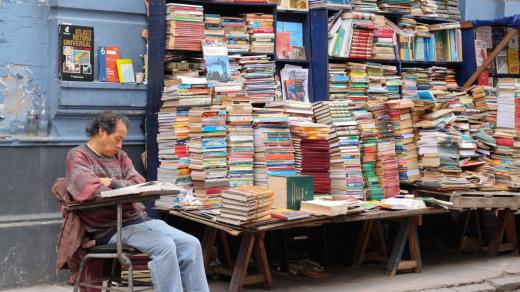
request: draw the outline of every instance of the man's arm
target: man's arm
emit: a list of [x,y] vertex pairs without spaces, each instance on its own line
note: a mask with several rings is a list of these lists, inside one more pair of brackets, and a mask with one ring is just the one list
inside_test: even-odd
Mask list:
[[101,191],[105,191],[109,189],[105,182],[95,174],[84,154],[78,151],[70,151],[67,155],[66,163],[67,181],[67,191],[71,194],[75,201],[83,202],[91,200],[99,196]]
[[136,171],[131,160],[125,152],[123,150],[118,154],[120,155],[119,159],[122,171],[123,179],[119,180],[113,178],[110,187],[113,189],[129,186],[137,184],[144,183],[145,179]]

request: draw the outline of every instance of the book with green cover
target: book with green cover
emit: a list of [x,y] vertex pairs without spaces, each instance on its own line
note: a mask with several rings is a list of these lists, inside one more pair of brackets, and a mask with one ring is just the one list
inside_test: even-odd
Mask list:
[[314,195],[314,178],[311,176],[303,176],[295,175],[293,176],[269,176],[268,181],[268,187],[274,192],[273,201],[273,208],[284,208],[294,210],[300,210],[300,205],[301,201],[312,200]]

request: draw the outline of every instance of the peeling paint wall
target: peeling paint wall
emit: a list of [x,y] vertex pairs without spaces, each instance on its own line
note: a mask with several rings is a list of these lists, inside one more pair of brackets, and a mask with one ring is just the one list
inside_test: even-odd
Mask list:
[[130,119],[130,130],[125,148],[139,170],[143,170],[138,155],[143,151],[144,137],[140,124],[143,120],[146,101],[146,85],[93,82],[65,82],[58,79],[58,47],[57,24],[64,23],[91,26],[95,28],[95,45],[115,45],[121,48],[122,56],[133,59],[136,71],[143,67],[139,55],[144,53],[145,45],[140,32],[147,26],[145,0],[0,0],[0,106],[0,137],[24,126],[28,109],[39,92],[43,93],[47,102],[51,125],[49,141],[26,144],[17,141],[9,142],[0,139],[0,216],[0,290],[4,289],[67,280],[66,271],[58,279],[54,273],[55,255],[55,241],[62,217],[50,190],[55,178],[64,176],[65,170],[64,157],[70,148],[85,141],[84,129],[87,121],[101,111],[109,109],[127,114]]

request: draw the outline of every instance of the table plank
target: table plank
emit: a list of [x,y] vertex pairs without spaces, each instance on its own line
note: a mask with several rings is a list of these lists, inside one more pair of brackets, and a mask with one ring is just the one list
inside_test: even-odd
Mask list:
[[156,200],[161,196],[157,194],[148,194],[144,193],[142,194],[135,194],[105,198],[97,198],[91,201],[83,202],[73,202],[65,205],[64,208],[65,211],[72,211],[82,209],[86,209],[114,205],[121,202],[124,203],[143,201],[150,200]]

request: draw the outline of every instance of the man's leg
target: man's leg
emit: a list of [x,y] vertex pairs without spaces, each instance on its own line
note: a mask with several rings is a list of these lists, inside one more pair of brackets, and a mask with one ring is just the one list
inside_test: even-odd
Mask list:
[[[126,226],[122,229],[123,235],[123,243],[134,247],[147,254],[152,259],[148,264],[154,286],[156,292],[173,292],[182,291],[181,275],[179,267],[179,261],[177,255],[177,248],[174,242],[169,236],[154,231],[143,222],[143,223]],[[116,244],[116,234],[108,242]],[[191,291],[186,289],[184,291]]]
[[191,235],[172,227],[161,220],[151,220],[143,223],[154,231],[167,236],[175,243],[182,282],[185,291],[194,292],[205,292],[209,290],[204,267],[201,245],[198,239]]

